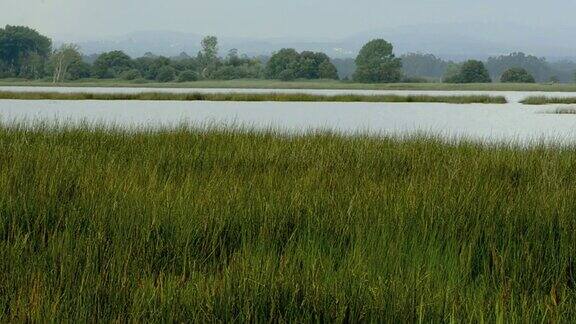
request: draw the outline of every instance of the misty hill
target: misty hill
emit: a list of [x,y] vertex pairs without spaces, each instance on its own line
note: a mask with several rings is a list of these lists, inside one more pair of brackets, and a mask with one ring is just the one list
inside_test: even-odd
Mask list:
[[[576,57],[576,43],[571,42],[572,34],[570,30],[560,29],[546,29],[529,26],[499,23],[453,23],[451,24],[432,24],[405,26],[361,32],[337,41],[309,41],[292,38],[264,39],[227,37],[219,36],[221,54],[233,48],[249,55],[265,55],[284,47],[291,47],[300,51],[305,50],[322,51],[335,58],[354,57],[364,43],[374,38],[383,38],[393,43],[398,54],[413,52],[433,53],[442,58],[459,61],[470,58],[484,59],[491,56],[520,51],[548,58],[552,61]],[[146,52],[173,57],[183,52],[194,55],[200,48],[200,42],[203,36],[198,34],[167,31],[141,31],[114,38],[86,40],[78,42],[84,53],[90,54],[119,49],[133,56],[141,56]]]

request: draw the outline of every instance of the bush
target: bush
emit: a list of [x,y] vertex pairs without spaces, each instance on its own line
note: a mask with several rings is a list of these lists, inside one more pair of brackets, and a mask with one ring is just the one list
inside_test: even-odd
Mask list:
[[179,82],[186,82],[197,81],[199,78],[198,73],[194,71],[190,70],[186,70],[182,72],[181,72],[177,80]]
[[175,69],[170,66],[163,66],[158,70],[157,81],[162,82],[169,82],[174,80],[176,76],[176,74]]
[[126,80],[134,80],[142,77],[140,71],[136,69],[131,69],[120,74],[121,79]]
[[500,80],[503,83],[535,83],[535,79],[526,69],[520,68],[510,68],[503,73]]

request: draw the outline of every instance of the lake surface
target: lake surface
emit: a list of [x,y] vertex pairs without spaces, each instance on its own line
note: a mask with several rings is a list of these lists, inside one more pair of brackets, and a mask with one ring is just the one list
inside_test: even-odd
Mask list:
[[529,143],[540,141],[555,143],[576,143],[576,115],[547,114],[556,106],[526,106],[516,103],[501,105],[468,104],[464,105],[419,103],[364,103],[268,102],[138,101],[106,101],[0,100],[0,119],[6,123],[17,121],[43,121],[88,122],[127,127],[144,127],[173,126],[185,123],[196,125],[227,125],[246,126],[262,129],[272,128],[290,132],[300,132],[321,129],[329,129],[344,133],[365,133],[403,135],[421,132],[442,136],[451,139],[464,137],[469,139],[493,142],[498,141]]

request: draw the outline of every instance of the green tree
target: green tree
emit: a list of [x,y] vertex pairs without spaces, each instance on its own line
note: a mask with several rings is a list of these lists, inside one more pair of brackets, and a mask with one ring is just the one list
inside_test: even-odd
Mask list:
[[492,82],[487,69],[481,61],[474,60],[470,60],[465,62],[459,67],[458,72],[444,78],[444,82],[451,83],[488,83]]
[[511,68],[505,71],[502,75],[500,81],[503,83],[535,83],[535,79],[534,78],[526,69],[516,67],[518,68]]
[[285,48],[273,54],[267,63],[265,75],[270,79],[281,79],[281,73],[287,70],[290,70],[289,73],[285,73],[285,75],[291,74],[292,77],[295,78],[295,71],[299,70],[299,66],[300,56],[298,52],[293,49],[289,49]]
[[319,69],[319,78],[322,79],[332,79],[337,80],[339,79],[338,72],[334,64],[333,64],[329,61],[325,61],[320,64]]
[[303,51],[300,55],[298,67],[299,69],[297,72],[298,77],[306,79],[319,79],[323,78],[330,79],[337,79],[337,71],[333,64],[330,62],[330,58],[324,53],[318,52]]
[[330,58],[324,53],[307,51],[300,53],[293,49],[283,49],[272,55],[266,66],[266,76],[271,79],[292,80],[296,78],[311,79],[329,78],[334,79],[338,79],[337,71],[333,64],[330,62]]
[[107,78],[114,78],[119,77],[121,73],[132,69],[134,64],[131,58],[127,55],[121,51],[114,51],[110,52],[104,53],[99,56],[94,63],[93,68],[95,76],[102,79]]
[[31,70],[36,75],[39,71],[39,65],[43,65],[48,58],[51,52],[51,40],[45,36],[39,34],[36,30],[22,26],[13,26],[7,25],[4,29],[0,28],[0,60],[5,69],[4,73],[14,76],[24,75],[25,76],[29,75]]
[[[172,61],[166,57],[160,56],[147,55],[147,56],[142,57],[135,60],[134,65],[140,72],[143,77],[149,80],[156,80],[158,76],[160,69],[166,66],[172,66]],[[180,65],[185,65],[181,63],[183,62],[179,62]]]
[[377,39],[371,41],[364,45],[356,59],[356,64],[357,68],[353,78],[358,82],[371,83],[388,83],[401,81],[401,68],[402,66],[401,59],[394,57],[392,44],[382,39]]

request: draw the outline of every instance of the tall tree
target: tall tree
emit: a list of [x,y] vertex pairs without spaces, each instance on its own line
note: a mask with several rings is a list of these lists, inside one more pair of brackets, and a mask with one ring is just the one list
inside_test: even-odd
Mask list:
[[60,48],[55,51],[52,56],[50,61],[53,72],[53,83],[62,82],[67,76],[68,70],[73,64],[77,64],[81,63],[82,57],[79,51],[79,47],[74,44],[63,44]]
[[47,37],[42,35],[35,30],[28,27],[20,26],[13,26],[7,25],[4,29],[0,28],[0,60],[8,71],[7,72],[17,76],[29,69],[29,64],[37,64],[39,59],[43,64],[51,53],[51,40]]
[[111,52],[103,53],[96,60],[93,65],[94,73],[97,77],[102,78],[114,78],[119,76],[123,72],[130,70],[134,66],[132,59],[122,51],[113,51]]
[[202,67],[202,74],[204,78],[211,78],[211,75],[216,71],[219,62],[218,57],[218,39],[214,36],[208,36],[203,39],[201,43],[202,49],[198,56],[198,60]]
[[371,41],[364,45],[356,59],[356,63],[357,69],[354,75],[354,79],[359,82],[372,83],[385,83],[398,82],[401,78],[401,68],[402,66],[401,59],[394,57],[392,44],[382,39],[377,39]]
[[273,54],[267,63],[266,68],[266,76],[271,79],[280,79],[281,74],[287,75],[290,74],[293,78],[299,69],[300,54],[294,49],[285,48]]

